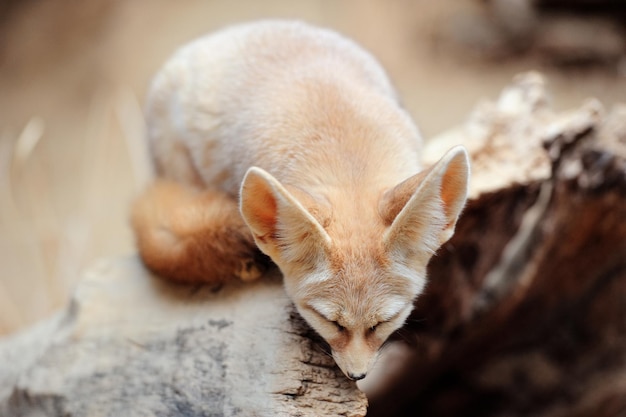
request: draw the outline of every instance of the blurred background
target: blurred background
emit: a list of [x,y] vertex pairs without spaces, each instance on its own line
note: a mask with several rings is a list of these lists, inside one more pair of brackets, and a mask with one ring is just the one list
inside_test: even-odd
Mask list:
[[82,271],[97,258],[134,253],[133,239],[128,224],[128,206],[146,179],[146,156],[143,140],[142,103],[151,77],[178,46],[204,33],[237,22],[263,18],[297,18],[341,31],[373,52],[389,72],[407,108],[415,118],[426,139],[463,122],[478,101],[495,97],[516,73],[537,69],[546,75],[556,110],[576,106],[592,95],[607,105],[626,101],[626,7],[621,0],[299,0],[229,0],[0,0],[0,335],[16,331],[63,307]]

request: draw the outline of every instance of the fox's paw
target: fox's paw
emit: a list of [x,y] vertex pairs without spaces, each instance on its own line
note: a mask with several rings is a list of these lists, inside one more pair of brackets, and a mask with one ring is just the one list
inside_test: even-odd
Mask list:
[[245,259],[240,262],[240,267],[236,274],[242,281],[252,281],[257,279],[261,277],[265,272],[267,268],[263,265],[258,263],[253,259]]

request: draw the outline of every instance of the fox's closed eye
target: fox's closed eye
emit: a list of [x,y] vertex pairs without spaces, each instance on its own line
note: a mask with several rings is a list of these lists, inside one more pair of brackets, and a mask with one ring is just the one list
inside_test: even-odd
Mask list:
[[345,327],[341,325],[336,321],[331,321],[332,324],[335,325],[336,329],[340,332],[341,332],[345,331]]
[[368,328],[368,331],[371,335],[371,333],[375,333],[380,327],[382,325],[386,324],[390,322],[390,320],[386,320],[378,322],[377,323],[373,325]]
[[337,331],[342,332],[346,330],[344,326],[340,325],[338,321],[330,319],[318,311],[314,308],[309,306],[307,306],[308,309],[315,314],[320,318],[330,323],[336,327]]

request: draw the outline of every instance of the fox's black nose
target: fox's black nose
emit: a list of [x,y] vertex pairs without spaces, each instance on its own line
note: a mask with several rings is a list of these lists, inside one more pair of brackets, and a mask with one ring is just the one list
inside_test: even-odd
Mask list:
[[353,380],[357,381],[363,379],[364,377],[365,379],[366,373],[356,374],[352,373],[348,373],[348,377]]

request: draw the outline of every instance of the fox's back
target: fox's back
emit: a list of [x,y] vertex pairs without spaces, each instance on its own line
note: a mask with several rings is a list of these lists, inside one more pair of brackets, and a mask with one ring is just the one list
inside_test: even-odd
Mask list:
[[[392,183],[417,171],[419,136],[411,120],[397,104],[395,93],[385,73],[372,56],[351,41],[331,31],[312,27],[299,22],[268,21],[232,27],[197,40],[178,51],[155,79],[149,96],[147,113],[151,147],[161,174],[179,180],[215,185],[235,196],[245,171],[251,166],[260,166],[288,183],[290,178],[298,178],[315,188],[316,182],[328,184],[358,174],[358,181]],[[385,169],[394,171],[393,179],[367,178],[368,172],[380,176]],[[326,171],[326,178],[309,178],[311,169]]]

